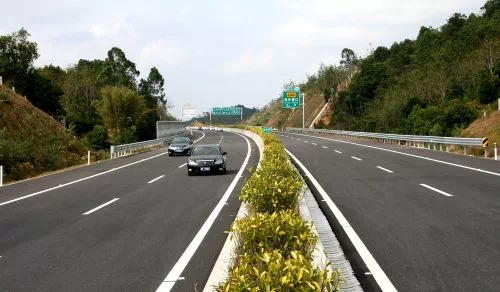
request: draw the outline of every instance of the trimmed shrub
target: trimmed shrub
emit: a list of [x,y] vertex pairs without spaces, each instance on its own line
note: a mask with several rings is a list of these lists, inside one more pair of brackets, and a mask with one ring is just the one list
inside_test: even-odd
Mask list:
[[341,281],[338,271],[330,272],[326,269],[322,269],[313,267],[310,261],[298,251],[291,251],[292,258],[285,258],[277,249],[271,253],[265,252],[253,255],[249,254],[243,254],[237,258],[237,263],[229,274],[228,280],[217,288],[216,291],[304,291],[340,291],[340,285]]
[[308,258],[310,258],[315,245],[318,239],[315,234],[311,232],[311,227],[309,223],[305,221],[296,213],[292,211],[282,211],[270,214],[262,213],[257,213],[248,217],[236,220],[231,229],[232,238],[236,240],[238,250],[242,253],[257,253],[262,250],[270,252],[278,248],[284,257],[290,257],[291,251],[299,251]]

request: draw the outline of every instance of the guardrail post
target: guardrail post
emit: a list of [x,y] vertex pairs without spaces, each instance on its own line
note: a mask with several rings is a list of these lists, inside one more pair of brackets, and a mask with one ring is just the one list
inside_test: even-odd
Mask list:
[[3,165],[0,165],[0,187],[4,186],[3,185]]
[[116,146],[112,145],[110,147],[110,159],[113,159],[114,157],[115,151],[115,147]]
[[497,155],[497,146],[495,142],[494,145],[494,159],[497,160],[498,160]]
[[487,148],[483,149],[485,150],[484,153],[484,157],[487,158],[488,156],[488,149]]
[[[0,85],[4,84],[3,83],[2,76],[0,76]],[[499,103],[500,105],[500,102]]]
[[446,152],[449,152],[449,145],[446,145]]
[[467,155],[467,146],[464,145],[464,155]]
[[440,151],[443,151],[443,146],[444,145],[440,144]]
[[90,165],[91,159],[91,153],[89,149],[88,154],[88,161],[87,165]]

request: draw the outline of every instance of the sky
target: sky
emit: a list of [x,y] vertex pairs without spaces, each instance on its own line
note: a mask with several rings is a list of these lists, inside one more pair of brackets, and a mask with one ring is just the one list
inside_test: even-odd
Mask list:
[[359,55],[364,56],[377,46],[389,46],[406,38],[415,39],[421,26],[441,27],[455,11],[466,14],[479,13],[486,0],[368,0],[362,1],[314,0],[300,1],[296,0],[208,1],[162,1],[90,0],[80,1],[30,0],[0,0],[0,6],[9,16],[0,18],[0,34],[7,34],[24,27],[38,44],[40,57],[35,63],[36,67],[51,64],[66,68],[81,59],[105,59],[107,51],[114,46],[121,48],[129,59],[135,63],[144,79],[152,66],[156,66],[166,81],[166,95],[173,106],[172,113],[180,119],[183,105],[189,103],[200,113],[216,106],[226,106],[242,104],[248,107],[261,107],[278,96],[283,84],[291,79],[297,82],[305,81],[307,74],[314,74],[321,64],[339,64],[341,49],[352,48]]

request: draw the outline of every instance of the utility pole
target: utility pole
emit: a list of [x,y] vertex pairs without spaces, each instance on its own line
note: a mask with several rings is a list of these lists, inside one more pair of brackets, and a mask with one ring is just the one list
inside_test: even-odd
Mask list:
[[302,97],[303,103],[302,101],[303,115],[302,132],[305,132],[305,93],[302,93]]

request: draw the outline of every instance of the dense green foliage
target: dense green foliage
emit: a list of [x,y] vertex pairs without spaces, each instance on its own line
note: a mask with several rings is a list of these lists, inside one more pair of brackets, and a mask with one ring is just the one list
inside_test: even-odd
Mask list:
[[245,184],[240,196],[241,200],[249,204],[249,213],[246,217],[235,220],[231,228],[231,238],[236,242],[236,255],[229,271],[228,279],[217,287],[217,291],[339,291],[340,287],[339,270],[331,271],[327,263],[325,268],[316,267],[312,264],[313,254],[318,237],[313,232],[310,224],[303,220],[298,213],[297,206],[303,185],[302,179],[297,170],[290,165],[284,147],[275,135],[262,133],[262,129],[249,128],[260,135],[264,141],[264,154],[260,167]]
[[[91,132],[93,136],[86,140],[92,148],[104,147],[109,143],[115,143],[121,141],[132,142],[138,140],[154,139],[156,132],[156,120],[173,120],[167,113],[167,103],[164,87],[166,82],[156,67],[152,67],[147,78],[138,80],[140,73],[137,69],[135,63],[128,59],[125,54],[120,48],[114,47],[109,50],[104,60],[79,60],[76,64],[64,69],[51,65],[36,69],[33,64],[38,57],[38,51],[37,44],[29,40],[30,35],[24,28],[17,32],[7,35],[0,36],[0,75],[8,87],[15,87],[16,91],[27,98],[34,105],[59,120],[65,120],[68,127],[76,136],[83,138]],[[127,88],[144,101],[140,103],[140,108],[132,110],[128,99],[115,99],[116,102],[126,102],[116,107],[129,109],[128,113],[118,113],[121,117],[114,117],[126,122],[126,129],[109,128],[109,116],[103,116],[107,111],[98,110],[103,103],[103,93],[108,91],[102,89],[114,86],[118,91]],[[95,143],[96,131],[100,131],[99,138],[105,137],[111,140]],[[103,135],[101,126],[110,134]],[[134,111],[138,115],[129,116],[130,111]],[[139,107],[139,102],[134,104]]]
[[405,40],[399,43],[395,43],[389,48],[379,47],[366,58],[360,61],[348,90],[339,93],[339,99],[334,105],[333,112],[332,127],[340,129],[446,136],[458,134],[478,117],[478,110],[487,108],[487,104],[494,102],[500,97],[500,0],[490,0],[484,5],[482,15],[472,14],[468,16],[457,13],[451,16],[445,25],[438,29],[430,27],[422,27],[416,40]]

